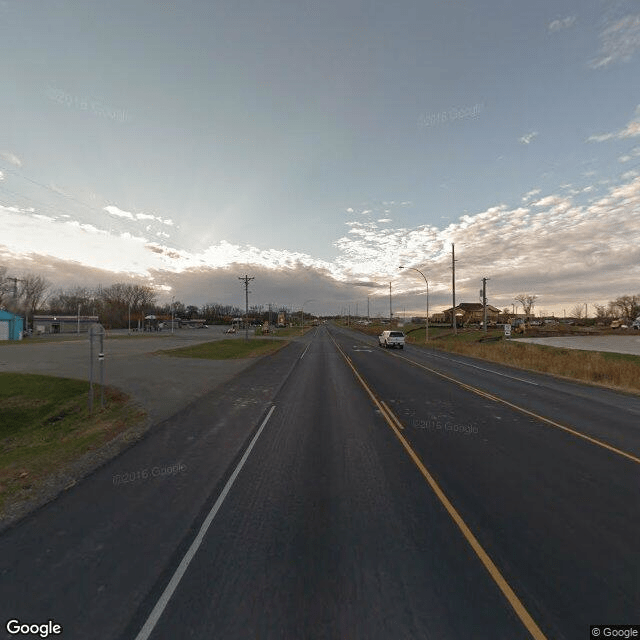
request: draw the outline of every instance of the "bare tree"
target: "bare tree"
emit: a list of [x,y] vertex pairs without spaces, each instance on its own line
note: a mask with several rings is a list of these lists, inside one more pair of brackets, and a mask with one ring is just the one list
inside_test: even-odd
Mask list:
[[8,272],[6,266],[0,266],[0,308],[4,308],[8,301],[10,294],[10,282],[8,278]]
[[580,319],[583,317],[585,310],[584,305],[580,304],[576,304],[570,311],[570,316],[574,318]]
[[595,308],[596,314],[596,319],[599,320],[605,321],[610,319],[612,314],[611,313],[611,308],[604,305],[593,304]]
[[47,296],[47,291],[51,284],[42,276],[30,273],[22,277],[20,282],[19,297],[21,305],[25,310],[33,315],[37,310],[41,308]]
[[538,297],[537,295],[526,294],[522,293],[517,295],[514,299],[522,305],[525,316],[529,316],[531,313],[536,301]]
[[609,303],[609,305],[614,314],[622,318],[631,320],[640,315],[640,294],[630,296],[630,295],[622,296]]

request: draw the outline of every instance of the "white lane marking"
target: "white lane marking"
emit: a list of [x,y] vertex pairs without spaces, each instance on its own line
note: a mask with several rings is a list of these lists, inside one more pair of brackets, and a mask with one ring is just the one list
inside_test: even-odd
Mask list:
[[235,469],[202,525],[196,537],[189,548],[139,633],[134,640],[147,640],[155,627],[186,571],[191,561],[197,552],[212,522],[224,501],[274,410],[275,404],[268,413]]
[[513,376],[501,373],[494,370],[489,369],[468,363],[463,362],[458,360],[454,358],[450,358],[434,354],[429,354],[432,356],[453,362],[458,364],[475,368],[483,370],[497,375],[524,382],[535,386],[539,386],[539,384],[528,380]]
[[300,357],[300,359],[302,359],[306,353],[311,343],[309,343]]

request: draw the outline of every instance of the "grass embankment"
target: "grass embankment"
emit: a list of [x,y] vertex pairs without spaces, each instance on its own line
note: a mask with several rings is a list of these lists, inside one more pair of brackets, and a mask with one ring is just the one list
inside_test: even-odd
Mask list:
[[48,476],[63,469],[85,454],[98,448],[144,418],[144,412],[132,405],[126,395],[109,387],[105,387],[105,409],[100,409],[100,400],[97,394],[92,416],[88,411],[88,382],[48,376],[26,374],[0,373],[0,515],[11,502],[30,498]]
[[179,357],[213,359],[219,360],[228,359],[251,358],[260,356],[275,352],[287,345],[288,341],[280,340],[276,341],[265,338],[251,338],[247,341],[237,338],[208,342],[186,347],[160,351],[159,353],[170,356]]
[[[470,356],[523,369],[556,375],[573,379],[578,381],[640,393],[640,356],[605,352],[577,350],[506,340],[502,329],[489,331],[485,335],[481,330],[459,329],[455,336],[450,328],[430,327],[428,347]],[[425,346],[425,326],[406,325],[399,330],[405,331],[407,343]],[[385,326],[356,327],[368,335],[379,335]]]

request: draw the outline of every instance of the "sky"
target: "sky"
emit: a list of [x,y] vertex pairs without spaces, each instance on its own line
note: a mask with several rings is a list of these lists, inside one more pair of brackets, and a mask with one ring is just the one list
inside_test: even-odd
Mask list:
[[559,315],[579,304],[597,305],[640,290],[640,4],[637,0],[559,0],[530,3],[501,0],[442,2],[423,1],[185,0],[179,3],[142,1],[0,0],[0,262],[15,276],[29,271],[45,275],[54,289],[131,280],[156,286],[160,301],[174,297],[188,304],[245,302],[240,275],[252,275],[250,303],[304,307],[321,315],[347,310],[388,314],[388,287],[392,283],[394,313],[423,314],[426,307],[425,282],[412,266],[428,276],[431,312],[451,306],[451,244],[456,244],[456,302],[477,302],[482,277],[487,277],[488,303],[511,308],[518,293],[538,295],[536,312]]

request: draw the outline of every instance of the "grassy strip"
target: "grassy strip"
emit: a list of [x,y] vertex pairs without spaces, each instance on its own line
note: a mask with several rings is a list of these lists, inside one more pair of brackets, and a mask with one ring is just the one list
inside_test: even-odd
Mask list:
[[275,352],[287,345],[288,341],[275,340],[256,338],[251,338],[247,341],[240,339],[232,339],[218,340],[180,348],[160,351],[161,354],[178,357],[198,358],[222,360],[227,359],[251,358]]
[[50,475],[63,469],[83,455],[100,447],[144,418],[144,412],[130,404],[128,396],[113,388],[105,387],[105,409],[99,409],[99,398],[95,404],[93,415],[89,415],[87,403],[89,386],[87,382],[41,375],[0,373],[0,514],[10,503],[30,498]]
[[[632,392],[640,392],[640,357],[635,355],[570,349],[504,340],[503,330],[489,330],[486,335],[477,330],[460,329],[455,337],[450,328],[430,328],[429,348],[462,354],[522,369],[561,376],[579,381]],[[410,331],[414,327],[405,325],[402,329],[407,334],[406,341],[412,344],[425,345],[424,325],[416,331]],[[371,325],[357,329],[371,335],[378,335],[383,330],[381,326]]]
[[[279,337],[294,337],[303,335],[302,329],[301,325],[296,327],[278,328],[272,335]],[[314,327],[305,324],[304,331],[304,335]]]

